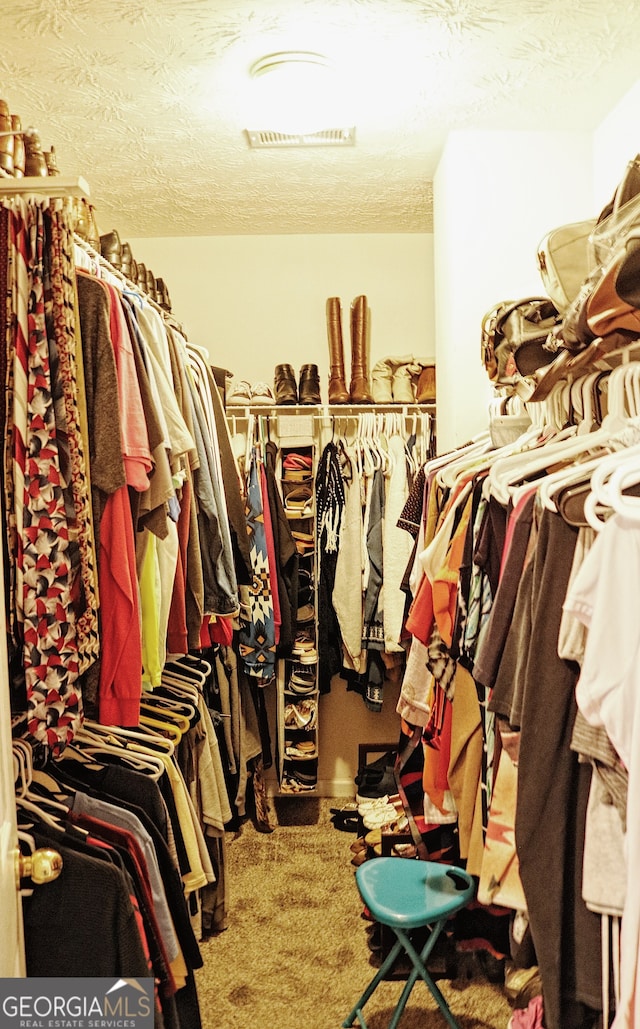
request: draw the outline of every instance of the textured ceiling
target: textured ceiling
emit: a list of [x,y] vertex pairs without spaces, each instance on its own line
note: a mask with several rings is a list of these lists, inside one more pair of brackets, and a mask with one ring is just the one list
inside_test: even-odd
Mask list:
[[[423,232],[432,229],[432,178],[448,129],[591,129],[639,77],[640,5],[636,0],[134,0],[5,0],[0,7],[0,94],[25,125],[38,127],[45,149],[54,143],[60,169],[66,175],[81,174],[89,183],[101,231],[116,227],[122,237],[265,233]],[[356,146],[340,148],[253,150],[243,130],[276,128],[256,113],[262,81],[249,78],[250,64],[265,54],[288,49],[318,51],[327,56],[341,83],[341,108],[332,121],[356,125]]]

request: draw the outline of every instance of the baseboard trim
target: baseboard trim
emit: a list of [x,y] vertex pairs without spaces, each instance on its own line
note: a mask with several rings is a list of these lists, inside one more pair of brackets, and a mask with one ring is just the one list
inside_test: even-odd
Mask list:
[[322,780],[318,780],[316,788],[312,791],[306,791],[299,793],[286,793],[280,792],[277,780],[267,780],[266,783],[267,792],[270,797],[276,796],[281,797],[297,797],[304,796],[330,798],[355,798],[355,785],[353,779],[344,779]]

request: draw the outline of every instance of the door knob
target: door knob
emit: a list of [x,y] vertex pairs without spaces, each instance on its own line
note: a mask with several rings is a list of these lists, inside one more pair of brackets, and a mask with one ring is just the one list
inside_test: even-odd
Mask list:
[[34,884],[40,885],[57,879],[63,868],[63,859],[58,852],[49,848],[40,848],[27,855],[18,852],[16,859],[16,874],[19,886],[20,880],[30,878]]

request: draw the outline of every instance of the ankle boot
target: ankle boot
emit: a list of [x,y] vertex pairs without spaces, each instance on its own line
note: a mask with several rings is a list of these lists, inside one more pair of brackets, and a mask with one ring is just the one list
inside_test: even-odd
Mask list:
[[391,359],[387,358],[378,361],[372,368],[372,393],[375,404],[391,404],[393,400],[392,386],[393,370]]
[[78,198],[74,202],[75,221],[74,230],[78,236],[89,242],[90,224],[89,204],[82,198]]
[[25,148],[25,176],[29,177],[48,176],[48,170],[39,135],[36,131],[32,131],[24,136]]
[[118,232],[115,229],[100,236],[100,248],[101,256],[114,267],[120,271],[122,262],[122,246]]
[[418,404],[435,402],[436,398],[436,372],[435,365],[424,365],[418,380],[416,394],[416,401]]
[[274,395],[276,405],[296,405],[298,402],[298,391],[293,367],[289,364],[280,364],[276,366],[274,374]]
[[415,400],[413,377],[416,366],[412,363],[405,363],[398,366],[393,376],[392,383],[393,403],[408,404],[413,404]]
[[54,146],[52,145],[49,151],[44,152],[45,163],[47,168],[47,175],[58,175],[60,172],[57,163],[57,157]]
[[369,389],[369,381],[367,369],[367,319],[368,313],[366,296],[361,295],[355,298],[351,306],[351,342],[352,350],[350,391],[352,404],[369,404],[374,402]]
[[168,290],[164,281],[162,278],[156,278],[156,292],[159,305],[165,310],[169,312],[171,311],[171,304]]
[[146,265],[141,262],[137,262],[137,277],[136,281],[139,288],[144,292],[146,292],[147,286],[147,272]]
[[301,367],[299,382],[299,398],[300,404],[316,405],[321,403],[320,384],[319,377],[318,366],[314,364],[306,364]]
[[147,268],[146,271],[146,293],[151,300],[157,303],[156,280],[152,270]]
[[347,404],[351,400],[346,386],[345,375],[341,308],[340,299],[336,297],[327,299],[326,310],[330,363],[328,394],[329,404]]
[[[133,256],[130,244],[126,241],[122,243],[121,252],[121,270],[124,275],[131,280],[135,277],[132,276]],[[136,279],[137,277],[137,268],[136,270]]]

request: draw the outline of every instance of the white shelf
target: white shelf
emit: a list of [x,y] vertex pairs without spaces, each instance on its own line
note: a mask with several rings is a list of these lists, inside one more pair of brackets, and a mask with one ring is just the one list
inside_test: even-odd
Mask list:
[[251,415],[277,415],[282,416],[304,414],[309,415],[314,418],[336,415],[348,415],[364,413],[378,414],[383,413],[391,413],[410,414],[435,411],[436,407],[435,401],[419,404],[382,404],[354,405],[350,404],[332,405],[327,404],[315,405],[247,405],[226,404],[226,417],[236,415],[240,417]]
[[89,186],[85,179],[79,176],[73,177],[56,175],[54,176],[44,176],[22,177],[4,176],[0,177],[0,196],[34,194],[59,197],[68,196],[90,198],[90,191]]

